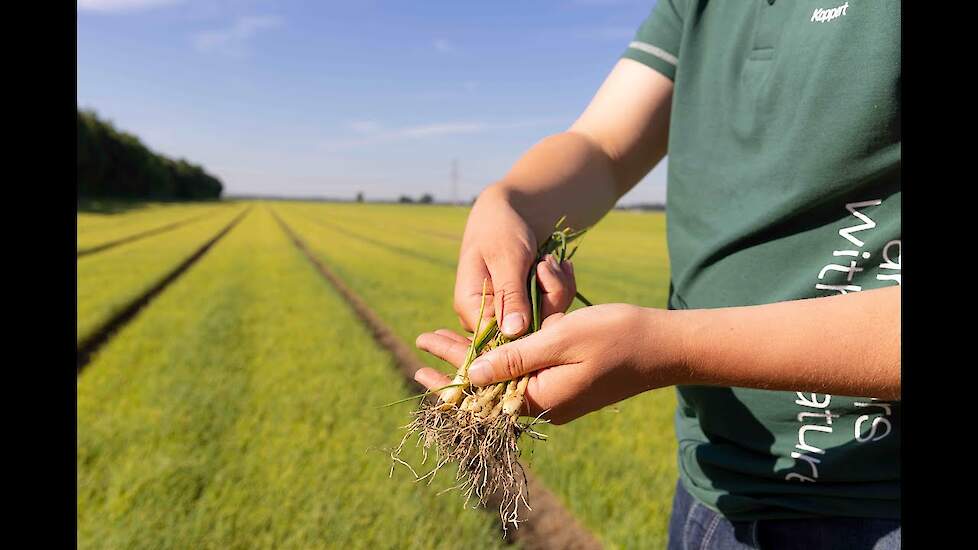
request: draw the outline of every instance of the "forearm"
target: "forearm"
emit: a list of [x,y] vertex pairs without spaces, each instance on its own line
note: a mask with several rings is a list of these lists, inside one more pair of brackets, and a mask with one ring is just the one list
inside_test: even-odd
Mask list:
[[801,300],[756,306],[670,312],[674,320],[665,324],[677,327],[682,347],[683,383],[823,393],[899,400],[901,394],[900,361],[900,288],[894,287],[838,296]]
[[485,191],[479,201],[506,200],[529,225],[539,240],[544,239],[553,229],[554,223],[562,216],[566,216],[568,225],[579,228],[593,225],[612,209],[623,192],[615,177],[612,161],[600,147],[587,137],[573,132],[564,132],[546,138],[534,146],[518,160],[507,175]]
[[568,131],[548,137],[533,147],[518,161],[504,178],[487,190],[486,196],[507,200],[529,224],[539,240],[550,234],[555,221],[566,214],[569,226],[580,228],[593,225],[599,220],[666,155],[673,85],[669,79],[648,67],[629,59],[618,62],[589,105]]

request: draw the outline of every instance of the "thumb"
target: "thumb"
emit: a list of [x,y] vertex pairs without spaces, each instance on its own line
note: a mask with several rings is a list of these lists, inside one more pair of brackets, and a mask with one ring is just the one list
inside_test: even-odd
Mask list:
[[560,347],[553,335],[554,331],[541,331],[494,349],[474,361],[467,372],[471,384],[481,386],[514,379],[537,370],[560,364],[558,351]]

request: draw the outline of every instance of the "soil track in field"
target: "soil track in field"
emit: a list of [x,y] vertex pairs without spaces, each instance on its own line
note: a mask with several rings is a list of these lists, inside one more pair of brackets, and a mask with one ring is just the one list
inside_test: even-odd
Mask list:
[[[416,250],[387,243],[358,233],[304,213],[300,212],[299,215],[319,225],[336,231],[349,237],[403,256],[455,271],[458,263],[447,261],[438,257],[432,256]],[[598,273],[605,277],[636,286],[644,286],[648,284],[648,280],[634,277],[622,272],[604,273],[598,268],[591,267],[592,270],[599,269]],[[433,235],[435,232],[407,226],[406,229],[415,233]],[[436,233],[441,238],[449,238],[443,233]],[[460,242],[462,238],[455,238],[455,242]]]
[[[523,548],[535,550],[566,549],[600,549],[601,545],[593,535],[582,526],[552,493],[526,469],[529,496],[533,509],[527,515],[519,528],[507,531],[509,539],[520,544]],[[415,356],[413,352],[362,299],[309,250],[301,239],[278,215],[274,210],[270,209],[272,214],[287,236],[317,270],[340,294],[370,331],[375,340],[392,355],[398,368],[410,385],[415,386],[414,373],[426,365]],[[489,508],[496,508],[499,504],[491,502]]]
[[416,250],[406,248],[388,243],[351,231],[336,224],[322,220],[312,216],[301,213],[299,214],[315,223],[334,230],[342,234],[347,236],[387,250],[395,253],[419,259],[438,266],[455,270],[456,264],[437,257],[427,255]]
[[204,213],[189,218],[144,231],[94,246],[78,250],[76,256],[78,258],[99,252],[124,244],[169,231],[180,227],[206,217],[210,213]]
[[[458,234],[420,228],[412,225],[402,224],[398,225],[399,229],[405,229],[412,232],[442,239],[454,242],[461,242],[461,231]],[[349,221],[363,224],[363,220],[355,220],[342,216],[337,216],[334,212],[330,212],[330,216],[335,219],[339,218],[344,221]],[[304,216],[310,219],[316,219],[311,216],[303,213]]]
[[112,336],[116,332],[132,319],[141,309],[147,305],[160,293],[199,260],[223,237],[241,221],[250,210],[250,205],[237,215],[223,228],[154,285],[105,322],[88,337],[78,344],[76,352],[77,376],[87,366],[95,352],[105,344]]

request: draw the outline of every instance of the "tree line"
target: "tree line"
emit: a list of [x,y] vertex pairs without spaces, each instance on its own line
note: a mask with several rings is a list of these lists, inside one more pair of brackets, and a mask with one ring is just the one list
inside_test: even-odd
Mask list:
[[78,110],[77,119],[77,181],[79,198],[161,199],[180,200],[217,199],[224,188],[220,180],[204,171],[202,167],[180,159],[175,160],[150,150],[136,136],[116,129],[110,122],[99,119],[94,111]]

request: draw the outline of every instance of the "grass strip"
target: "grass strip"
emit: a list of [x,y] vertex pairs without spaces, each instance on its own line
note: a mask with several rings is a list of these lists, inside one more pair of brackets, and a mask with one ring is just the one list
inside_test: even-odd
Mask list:
[[251,208],[246,208],[234,218],[227,225],[140,295],[122,307],[114,314],[93,330],[90,335],[78,343],[76,354],[77,372],[80,373],[100,347],[105,344],[117,330],[128,322],[157,295],[186,271],[205,254],[215,244],[240,222]]
[[[669,512],[677,473],[676,461],[677,445],[672,427],[676,403],[673,389],[662,389],[646,393],[563,426],[545,428],[555,435],[548,442],[528,446],[527,465],[562,500],[570,511],[610,548],[660,548],[666,545]],[[455,270],[432,269],[432,264],[373,247],[313,222],[296,211],[319,209],[324,216],[335,208],[354,209],[354,205],[276,203],[276,211],[303,239],[307,247],[379,314],[398,337],[409,342],[420,332],[459,325],[451,309]],[[626,302],[664,307],[669,279],[663,234],[657,231],[664,218],[657,214],[612,213],[592,229],[574,259],[580,286],[594,302]],[[448,223],[436,216],[465,219],[451,209],[404,206],[386,208],[392,215],[414,220],[412,224],[440,227]],[[630,264],[619,263],[606,278],[588,272],[589,266],[629,255],[648,256],[643,261]],[[427,243],[415,234],[387,230],[382,238],[398,239],[406,247],[425,247]],[[445,371],[445,363],[417,351],[418,360]],[[622,285],[616,280],[618,274],[648,281],[642,286]],[[644,229],[650,238],[616,241]],[[369,226],[353,225],[347,231],[364,232]]]
[[[532,508],[519,529],[506,532],[513,540],[528,548],[552,549],[578,548],[585,549],[601,547],[596,539],[574,519],[561,503],[540,481],[527,472],[527,485]],[[368,305],[310,251],[300,237],[273,211],[274,217],[293,243],[317,270],[344,298],[371,332],[378,344],[390,352],[403,376],[413,383],[413,374],[424,365],[402,341],[398,339],[382,319],[373,312]],[[499,506],[499,499],[491,499],[487,505],[491,509]]]
[[76,254],[77,257],[85,256],[106,250],[110,248],[128,243],[169,231],[203,218],[208,214],[199,214],[185,219],[147,230],[128,235],[124,237],[83,248],[78,248]]
[[257,208],[189,272],[174,283],[113,339],[78,380],[78,548],[238,549],[399,548],[455,549],[463,545],[494,549],[506,546],[488,517],[461,509],[457,500],[434,495],[432,488],[388,479],[385,453],[377,447],[388,442],[408,404],[382,409],[373,406],[403,397],[406,389],[392,370],[389,354],[377,347],[365,327],[287,238],[264,208]]
[[79,208],[76,218],[77,250],[89,248],[105,242],[111,241],[205,213],[213,213],[234,207],[235,203],[231,201],[209,202],[194,202],[172,203],[163,205],[151,203],[132,205],[132,208],[110,213],[92,213]]

